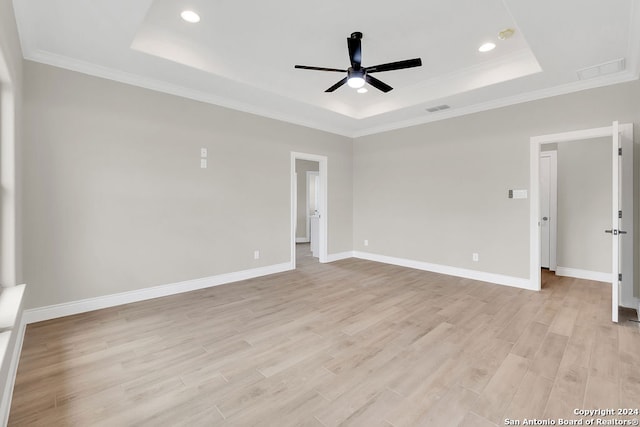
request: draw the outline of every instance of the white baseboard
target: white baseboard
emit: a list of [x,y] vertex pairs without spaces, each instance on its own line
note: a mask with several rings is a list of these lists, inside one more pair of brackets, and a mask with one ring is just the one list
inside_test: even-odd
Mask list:
[[621,308],[622,307],[623,307],[635,310],[637,314],[639,322],[640,320],[640,299],[634,297],[632,301],[626,301],[626,302],[621,300],[619,304]]
[[602,282],[611,283],[611,273],[607,273],[585,270],[566,267],[557,266],[556,269],[555,274],[559,276],[563,276],[576,278],[589,280]]
[[522,278],[503,275],[442,265],[381,255],[364,252],[354,251],[353,255],[357,258],[412,268],[427,271],[453,276],[466,278],[481,281],[520,288],[530,290],[537,290],[532,287],[529,279]]
[[220,285],[268,275],[291,270],[291,262],[274,265],[197,279],[136,290],[59,304],[31,309],[24,310],[24,322],[28,324],[81,313],[155,298],[177,294]]
[[345,259],[352,258],[354,257],[354,252],[352,251],[348,251],[344,252],[338,253],[328,255],[326,261],[327,263]]
[[296,243],[309,243],[310,241],[311,240],[307,237],[296,237]]

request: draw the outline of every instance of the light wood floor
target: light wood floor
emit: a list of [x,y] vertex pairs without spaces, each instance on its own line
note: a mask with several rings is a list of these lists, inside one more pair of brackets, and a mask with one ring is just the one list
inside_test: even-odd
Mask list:
[[257,426],[503,426],[505,418],[572,418],[574,408],[640,407],[640,331],[637,324],[623,320],[618,326],[609,322],[610,288],[600,283],[544,275],[544,289],[539,293],[353,259],[323,265],[303,257],[296,271],[30,325],[27,330],[13,398],[9,425],[150,426],[184,425]]

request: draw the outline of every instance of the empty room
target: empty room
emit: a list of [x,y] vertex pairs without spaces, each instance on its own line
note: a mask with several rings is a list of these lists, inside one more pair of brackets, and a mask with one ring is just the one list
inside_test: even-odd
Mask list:
[[640,4],[633,0],[487,0],[368,2],[217,2],[201,0],[84,1],[72,0],[0,0],[0,426],[380,426],[637,425],[640,418],[640,167]]

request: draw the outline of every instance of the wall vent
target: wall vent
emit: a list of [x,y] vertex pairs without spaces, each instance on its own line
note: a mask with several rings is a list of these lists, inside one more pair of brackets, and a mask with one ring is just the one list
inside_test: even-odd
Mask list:
[[432,113],[450,108],[450,106],[448,105],[442,104],[444,105],[441,105],[425,109],[430,113]]
[[611,61],[607,62],[593,66],[577,70],[577,74],[579,79],[584,80],[615,73],[625,70],[625,58],[621,58]]

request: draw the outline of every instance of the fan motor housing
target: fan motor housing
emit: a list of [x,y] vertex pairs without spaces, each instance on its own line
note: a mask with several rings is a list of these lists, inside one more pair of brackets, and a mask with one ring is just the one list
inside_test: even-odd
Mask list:
[[350,79],[354,77],[365,78],[365,74],[366,74],[364,69],[356,70],[353,69],[353,67],[351,67],[347,70],[348,76],[349,80]]

